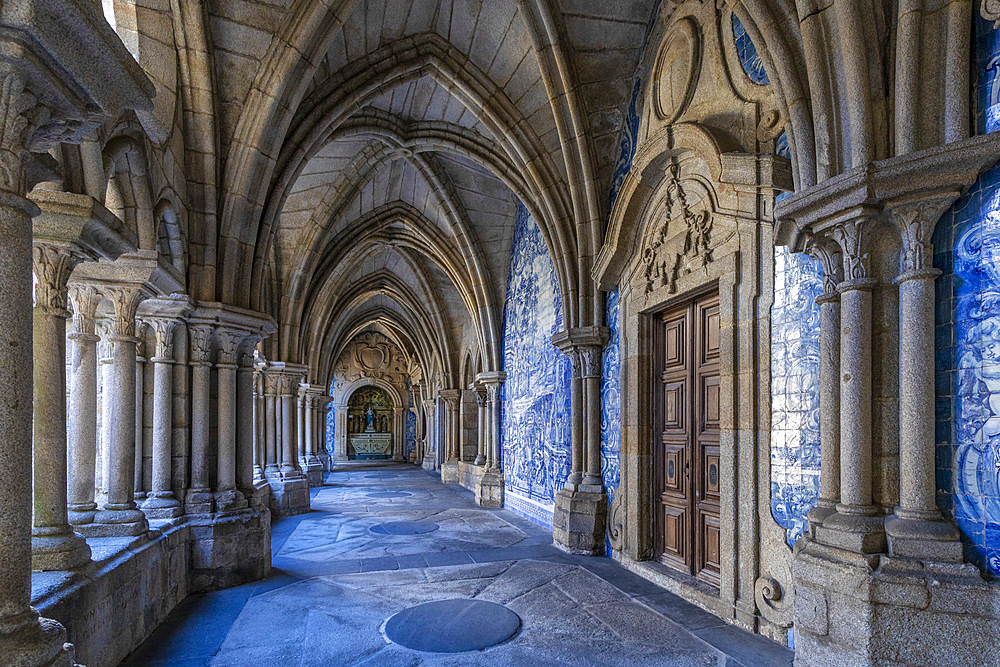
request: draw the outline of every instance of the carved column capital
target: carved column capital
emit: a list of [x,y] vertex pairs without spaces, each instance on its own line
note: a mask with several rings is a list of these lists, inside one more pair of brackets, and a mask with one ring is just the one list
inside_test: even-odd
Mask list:
[[955,192],[925,198],[887,207],[886,212],[889,219],[896,227],[900,234],[902,245],[900,261],[901,279],[916,277],[930,277],[939,273],[933,270],[933,245],[932,238],[937,222],[959,195]]
[[34,241],[32,247],[32,265],[35,278],[34,293],[34,306],[47,314],[69,318],[67,281],[75,266],[85,259],[84,255],[76,250],[72,245],[56,244]]
[[101,298],[94,286],[86,283],[77,284],[72,282],[68,287],[68,294],[73,306],[73,313],[74,331],[77,333],[93,335],[96,333],[96,314]]
[[217,352],[217,366],[225,368],[233,368],[237,367],[237,353],[246,333],[227,329],[221,329],[217,328],[214,333]]
[[120,337],[131,338],[136,338],[136,313],[139,305],[148,295],[146,289],[136,284],[117,284],[101,285],[98,289],[102,297],[111,301],[114,307],[113,334]]
[[446,403],[451,410],[455,410],[457,409],[461,393],[460,390],[454,389],[443,389],[439,391],[439,395]]
[[36,97],[25,89],[25,80],[16,72],[8,70],[0,73],[0,113],[4,119],[0,126],[0,191],[14,195],[20,198],[28,188],[25,177],[25,166],[28,155],[28,148],[32,141],[32,136],[39,127],[43,109],[38,107]]
[[837,223],[829,232],[831,237],[838,245],[843,259],[843,272],[841,288],[856,288],[866,286],[871,280],[871,231],[874,215],[863,213]]
[[155,343],[154,360],[162,362],[173,361],[174,345],[173,333],[178,322],[173,319],[156,317],[143,319],[152,329],[155,339]]
[[840,298],[837,291],[838,286],[843,280],[843,258],[839,245],[831,238],[827,236],[815,236],[810,238],[806,246],[805,251],[809,256],[819,262],[823,272],[823,279],[824,294],[819,298],[828,299]]
[[190,350],[190,362],[194,365],[207,365],[211,363],[212,343],[212,338],[213,326],[205,324],[193,324],[188,327]]
[[475,389],[475,393],[478,406],[482,408],[486,407],[487,403],[487,392],[488,390],[484,387],[478,387]]

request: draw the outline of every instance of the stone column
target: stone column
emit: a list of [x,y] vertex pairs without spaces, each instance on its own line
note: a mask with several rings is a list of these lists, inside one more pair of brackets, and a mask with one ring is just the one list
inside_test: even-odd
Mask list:
[[187,514],[206,514],[214,511],[214,498],[210,488],[209,465],[210,430],[210,394],[211,376],[212,326],[207,324],[191,324],[189,329],[191,381],[191,486],[185,500]]
[[32,246],[32,262],[36,282],[33,315],[33,462],[34,504],[32,534],[32,568],[38,570],[70,570],[90,560],[90,550],[85,540],[69,526],[67,512],[67,465],[65,325],[69,313],[67,309],[67,282],[72,269],[85,258],[75,248],[36,242]]
[[584,454],[582,410],[583,404],[583,383],[581,373],[581,360],[578,352],[574,347],[563,351],[569,358],[572,367],[570,388],[571,404],[571,470],[566,482],[566,488],[577,489],[583,481]]
[[308,467],[307,450],[307,429],[309,429],[307,416],[305,388],[301,386],[293,387],[296,410],[296,417],[297,421],[296,432],[296,437],[298,456],[298,465],[301,470],[306,471]]
[[585,463],[582,490],[594,493],[604,493],[601,467],[601,406],[600,395],[601,367],[603,346],[588,345],[580,348],[579,352],[583,390],[583,442],[585,446]]
[[486,381],[487,397],[488,448],[487,461],[487,467],[498,473],[502,473],[500,446],[500,390],[505,377],[501,372],[496,377]]
[[97,344],[100,339],[95,333],[96,310],[100,300],[93,285],[70,285],[69,295],[72,300],[74,313],[74,332],[69,335],[72,354],[68,419],[68,519],[71,525],[82,525],[92,523],[97,506],[95,499],[95,478],[97,447]]
[[820,495],[816,506],[808,514],[810,529],[814,531],[825,519],[836,511],[836,506],[840,499],[840,328],[840,295],[836,288],[842,277],[840,252],[824,241],[816,241],[808,253],[820,262],[823,272],[824,293],[815,299],[820,307],[820,425],[821,447]]
[[98,499],[100,505],[107,498],[110,460],[109,452],[111,447],[111,410],[113,402],[110,398],[112,394],[113,364],[113,347],[112,338],[114,325],[111,318],[102,317],[98,322],[98,330],[101,336],[100,348],[100,411],[101,417],[99,439],[97,479]]
[[281,375],[281,437],[283,448],[280,471],[283,479],[299,479],[302,475],[296,466],[297,454],[297,436],[295,427],[296,411],[296,401],[295,390],[298,384],[296,377],[286,374]]
[[335,408],[335,446],[334,461],[348,461],[347,443],[348,405],[336,405]]
[[931,240],[938,219],[951,204],[955,197],[931,198],[891,208],[889,217],[898,227],[902,237],[902,270],[896,281],[899,287],[900,352],[899,356],[900,434],[900,501],[895,513],[886,523],[890,555],[930,560],[962,562],[963,553],[958,531],[951,523],[945,521],[936,504],[935,461],[935,280],[941,272],[933,267],[933,248]]
[[136,330],[137,341],[136,346],[135,387],[135,447],[133,497],[137,503],[145,499],[143,479],[143,466],[144,416],[144,366],[147,360],[145,353],[145,324],[137,321]]
[[108,476],[106,480],[107,496],[102,508],[97,512],[89,534],[104,536],[135,536],[143,534],[149,529],[146,517],[137,507],[134,498],[134,477],[136,398],[136,310],[141,300],[146,296],[145,289],[138,284],[124,284],[101,286],[101,293],[114,304],[114,325],[111,337],[113,362],[111,366],[109,392],[104,398],[111,406],[105,414],[110,418],[108,447],[106,451]]
[[877,553],[885,550],[883,522],[873,501],[872,486],[872,293],[875,283],[871,278],[869,261],[871,218],[862,215],[838,224],[831,232],[843,255],[844,279],[838,287],[841,296],[840,377],[840,392],[841,498],[836,513],[824,520],[822,539],[837,546],[861,553]]
[[243,341],[238,357],[238,367],[236,381],[237,447],[236,462],[236,487],[249,499],[255,491],[254,483],[257,476],[257,461],[256,450],[258,445],[257,430],[257,400],[254,389],[255,377],[253,351],[259,341],[259,337],[251,337]]
[[0,319],[3,325],[0,329],[0,482],[3,486],[0,503],[0,654],[11,664],[73,665],[72,648],[64,645],[66,637],[65,629],[54,621],[40,618],[30,605],[32,556],[31,538],[32,400],[32,228],[30,215],[38,209],[22,196],[25,188],[23,183],[27,118],[22,114],[34,106],[34,100],[24,92],[21,77],[8,71],[0,77],[0,109],[4,113],[3,151],[0,156],[5,175],[0,186]]
[[141,507],[149,518],[163,519],[179,517],[184,511],[172,488],[173,420],[173,399],[174,331],[177,321],[169,318],[153,318],[148,320],[155,337],[155,352],[150,361],[153,365],[153,421],[152,484],[151,491]]
[[264,384],[264,375],[262,367],[256,367],[253,373],[253,403],[254,437],[253,482],[256,487],[265,482],[264,469],[267,459],[266,448],[267,432]]
[[217,354],[216,368],[217,382],[217,487],[214,499],[216,512],[221,513],[233,513],[247,508],[248,504],[243,494],[236,488],[237,478],[237,374],[238,366],[236,362],[239,347],[246,333],[224,329],[217,329],[215,335]]
[[278,449],[278,437],[279,433],[277,395],[280,385],[280,376],[270,371],[263,372],[262,385],[265,391],[264,398],[265,409],[264,418],[266,430],[266,462],[264,471],[266,475],[279,475],[278,461],[280,456]]
[[477,387],[475,391],[478,408],[478,439],[477,456],[474,462],[475,465],[480,466],[485,465],[487,460],[486,452],[488,439],[487,428],[488,428],[487,411],[487,393],[485,389],[481,387]]
[[434,433],[434,400],[425,400],[422,402],[425,422],[424,427],[424,438],[422,458],[422,468],[432,470],[436,468],[436,461]]
[[441,468],[441,476],[442,482],[455,483],[459,481],[458,463],[459,459],[459,404],[461,391],[456,389],[439,390],[439,396],[446,404],[446,412],[444,434],[445,460]]
[[484,506],[502,507],[504,500],[504,481],[500,458],[500,392],[505,376],[503,372],[491,372],[477,375],[477,382],[486,392],[478,395],[483,399],[483,423],[481,429],[480,439],[483,444],[485,460],[485,469],[479,483],[479,487],[475,490],[477,503]]
[[401,462],[405,460],[405,408],[397,405],[394,409],[394,417],[393,424],[394,436],[393,461]]

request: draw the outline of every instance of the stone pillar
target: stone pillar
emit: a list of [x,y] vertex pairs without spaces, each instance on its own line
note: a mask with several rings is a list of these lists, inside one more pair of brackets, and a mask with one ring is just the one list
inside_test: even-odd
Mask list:
[[191,384],[191,485],[185,500],[187,514],[208,514],[214,511],[214,499],[210,486],[210,472],[209,463],[211,400],[210,390],[211,382],[212,325],[198,323],[189,325]]
[[266,462],[266,450],[265,443],[267,439],[267,429],[264,384],[264,374],[261,366],[253,369],[253,404],[254,438],[253,461],[253,484],[257,486],[265,482],[264,469]]
[[70,527],[67,514],[67,454],[65,324],[69,313],[67,309],[67,281],[74,266],[85,258],[72,246],[50,244],[36,241],[32,248],[32,262],[36,282],[33,315],[33,459],[34,503],[32,534],[32,568],[38,570],[66,570],[75,568],[90,560],[90,550],[85,540]]
[[107,496],[102,508],[96,513],[94,521],[88,529],[88,535],[103,536],[135,536],[144,534],[148,529],[147,517],[137,508],[134,498],[134,476],[136,400],[136,311],[141,300],[147,296],[144,288],[136,284],[123,283],[100,287],[102,294],[114,303],[114,325],[111,337],[113,362],[110,371],[110,383],[105,387],[110,391],[103,397],[110,405],[105,414],[110,418],[108,446],[105,453],[108,460],[105,467],[108,475],[106,479]]
[[175,496],[172,487],[173,419],[173,371],[174,331],[177,321],[169,318],[153,318],[148,321],[154,332],[156,350],[150,361],[153,365],[153,435],[152,484],[151,491],[142,505],[143,510],[149,518],[164,519],[178,517],[184,512],[179,501]]
[[935,456],[935,280],[941,272],[933,267],[933,248],[931,240],[937,221],[952,202],[953,196],[940,199],[925,199],[889,209],[890,218],[900,231],[903,243],[902,270],[896,281],[899,287],[900,352],[899,357],[900,435],[900,502],[895,514],[886,521],[890,555],[940,561],[962,562],[963,553],[958,530],[941,515],[936,503]]
[[405,460],[405,414],[406,408],[397,405],[394,409],[393,431],[394,431],[393,461],[401,462]]
[[459,458],[459,404],[461,391],[456,389],[439,390],[439,396],[445,403],[447,407],[444,434],[445,460],[441,467],[441,477],[443,483],[459,483],[459,468],[458,464]]
[[300,385],[293,388],[293,396],[295,400],[297,425],[296,430],[296,437],[299,467],[302,471],[306,471],[308,466],[307,455],[307,446],[306,442],[307,430],[305,387]]
[[252,336],[244,340],[238,356],[238,367],[236,380],[237,448],[236,460],[237,464],[236,479],[237,488],[248,498],[252,497],[255,491],[255,481],[257,477],[257,449],[258,443],[257,430],[258,415],[255,391],[255,375],[253,351],[260,339]]
[[112,381],[113,377],[113,344],[111,339],[113,334],[113,322],[111,318],[102,317],[98,322],[98,328],[101,338],[99,350],[100,354],[100,414],[101,414],[98,452],[97,485],[99,505],[103,503],[106,499],[108,488],[111,440]]
[[873,223],[870,217],[859,215],[839,224],[831,231],[843,255],[844,279],[838,287],[841,296],[840,379],[840,455],[841,499],[834,514],[827,517],[817,531],[818,540],[865,555],[885,551],[884,522],[872,499],[872,291],[876,283],[871,277],[870,257],[870,228]]
[[220,513],[233,513],[247,508],[248,504],[243,494],[236,488],[237,478],[237,355],[242,339],[246,336],[246,332],[223,329],[217,329],[215,333],[217,352],[216,370],[217,376],[217,486],[214,499],[216,511]]
[[11,664],[73,665],[72,648],[65,644],[65,629],[54,621],[39,618],[37,612],[30,606],[32,557],[31,535],[32,403],[32,227],[29,215],[37,210],[23,195],[24,160],[27,155],[26,146],[17,144],[23,140],[27,118],[20,114],[34,106],[34,101],[26,95],[20,76],[7,71],[0,78],[0,109],[4,114],[3,152],[0,156],[6,174],[0,192],[0,320],[4,323],[0,330],[0,482],[3,486],[0,503],[0,654]]
[[279,472],[278,460],[280,455],[278,449],[279,423],[278,392],[280,388],[280,376],[268,370],[263,373],[262,385],[265,392],[264,397],[265,410],[264,415],[264,421],[266,429],[266,453],[265,474],[277,476]]
[[478,409],[477,454],[474,464],[481,467],[487,463],[486,451],[488,438],[487,429],[488,428],[486,415],[487,411],[487,394],[485,389],[481,387],[477,387],[475,392]]
[[435,449],[436,445],[434,437],[435,430],[434,419],[434,400],[424,400],[422,404],[425,422],[424,429],[424,444],[422,456],[422,467],[427,470],[434,470],[437,466]]
[[72,354],[68,417],[68,519],[71,525],[82,525],[92,523],[97,506],[95,499],[95,475],[97,459],[97,344],[100,339],[95,333],[96,310],[100,300],[93,285],[70,285],[69,295],[72,300],[74,313],[74,332],[69,335]]
[[281,440],[283,446],[280,470],[283,478],[299,478],[301,474],[296,466],[297,456],[297,435],[294,422],[297,418],[295,389],[298,383],[294,377],[284,374],[281,378],[281,391],[280,395],[281,409]]
[[485,389],[483,412],[483,425],[481,429],[480,438],[483,443],[485,458],[485,468],[476,492],[477,503],[483,506],[502,507],[504,502],[504,480],[500,457],[500,390],[506,377],[503,372],[480,373],[476,379],[478,384]]
[[136,330],[137,341],[136,346],[135,387],[135,447],[133,497],[137,503],[145,499],[143,479],[144,405],[144,367],[147,360],[145,353],[145,324],[137,321]]
[[305,385],[301,394],[301,400],[303,405],[305,430],[303,458],[305,471],[310,487],[322,487],[324,466],[317,454],[321,432],[318,420],[320,412],[316,407],[322,390],[317,386]]
[[553,537],[555,545],[571,553],[594,555],[603,555],[604,549],[607,500],[600,469],[600,375],[601,353],[608,338],[607,327],[580,327],[561,332],[552,337],[553,343],[569,356],[573,368],[571,394],[573,463],[565,487],[556,494],[553,518]]
[[825,519],[836,511],[836,506],[840,499],[840,328],[840,295],[837,289],[842,277],[840,252],[826,242],[816,241],[810,249],[810,254],[820,262],[823,272],[824,293],[815,299],[820,307],[820,425],[821,449],[820,494],[817,504],[808,514],[810,529],[814,531]]

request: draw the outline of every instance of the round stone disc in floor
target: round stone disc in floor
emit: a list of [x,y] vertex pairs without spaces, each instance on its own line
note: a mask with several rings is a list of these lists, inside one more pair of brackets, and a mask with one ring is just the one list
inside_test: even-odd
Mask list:
[[393,491],[382,491],[380,492],[370,492],[365,495],[371,498],[396,498],[410,496],[411,494],[407,492]]
[[397,521],[395,522],[389,522],[372,526],[369,530],[373,533],[385,535],[412,535],[428,533],[436,530],[439,528],[438,524],[430,522],[412,521]]
[[480,600],[452,599],[425,603],[402,610],[387,620],[384,633],[392,641],[407,648],[420,651],[440,653],[455,653],[483,649],[502,643],[515,635],[520,627],[521,619],[517,614],[502,605]]

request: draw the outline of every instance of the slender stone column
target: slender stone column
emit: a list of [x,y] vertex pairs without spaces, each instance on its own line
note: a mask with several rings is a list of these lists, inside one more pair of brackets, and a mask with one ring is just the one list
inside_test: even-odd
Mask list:
[[423,400],[424,426],[424,439],[421,466],[426,469],[434,469],[436,465],[435,445],[434,436],[434,400]]
[[111,441],[111,426],[112,420],[111,411],[113,402],[110,397],[112,396],[113,362],[113,347],[112,338],[114,325],[112,319],[102,317],[98,322],[98,330],[101,336],[100,348],[100,411],[101,415],[99,447],[98,452],[98,477],[97,484],[99,504],[103,504],[107,496],[108,488]]
[[487,460],[486,464],[487,469],[499,473],[501,472],[500,449],[500,396],[502,384],[505,378],[504,373],[496,373],[483,380],[487,396],[487,409],[486,413],[487,427]]
[[265,474],[277,475],[279,471],[278,460],[280,455],[278,451],[278,439],[279,433],[277,395],[280,385],[280,377],[271,371],[264,371],[262,383],[265,390],[266,455]]
[[215,496],[216,511],[220,513],[231,513],[247,508],[248,504],[243,494],[236,489],[237,475],[237,369],[236,356],[245,332],[217,329],[215,335],[218,359],[216,364],[217,382],[217,490]]
[[212,325],[194,324],[189,326],[191,381],[191,485],[185,501],[187,514],[206,514],[214,511],[214,498],[211,492],[209,474],[210,400],[212,335]]
[[113,536],[134,536],[144,534],[148,529],[147,517],[137,508],[134,498],[134,477],[136,397],[136,310],[140,302],[146,295],[144,288],[134,283],[101,286],[101,291],[114,305],[114,331],[111,337],[113,362],[110,375],[109,393],[104,397],[110,404],[109,446],[106,452],[108,458],[107,499],[97,513],[88,535]]
[[264,388],[264,374],[261,367],[254,368],[253,379],[254,401],[254,449],[253,472],[253,482],[256,487],[265,481],[264,468],[267,462],[266,443],[267,439],[266,404]]
[[281,437],[283,448],[280,471],[283,479],[299,479],[302,475],[296,466],[297,454],[297,436],[295,428],[296,412],[296,402],[295,389],[298,384],[296,377],[286,374],[281,375]]
[[810,249],[810,254],[820,262],[823,272],[824,293],[815,299],[820,307],[820,423],[821,449],[820,497],[816,506],[808,514],[810,529],[813,530],[835,511],[840,498],[840,329],[840,295],[836,288],[842,277],[840,252],[829,245],[818,240]]
[[5,117],[4,152],[0,157],[8,175],[0,190],[0,323],[0,424],[0,510],[0,654],[11,664],[72,665],[72,649],[63,647],[66,637],[65,629],[56,622],[40,618],[30,605],[31,543],[32,391],[32,229],[29,215],[37,209],[23,197],[23,161],[27,149],[16,146],[26,120],[16,105],[28,110],[34,105],[22,95],[23,84],[16,74],[6,74],[0,80],[0,107]]
[[931,240],[937,221],[955,197],[925,199],[891,209],[890,216],[900,230],[903,243],[902,270],[896,281],[899,287],[900,352],[899,359],[900,427],[900,502],[895,514],[886,524],[891,554],[904,557],[962,562],[962,550],[957,529],[943,518],[936,504],[935,461],[935,380],[934,281],[941,272],[932,266],[933,248]]
[[441,478],[444,483],[457,483],[459,479],[458,469],[460,440],[459,435],[459,404],[461,391],[456,389],[439,390],[439,396],[446,405],[446,413],[444,421],[444,444],[445,460],[441,468]]
[[601,376],[602,346],[588,345],[580,348],[579,353],[583,390],[583,441],[585,445],[585,463],[583,485],[590,492],[603,492],[603,479],[601,471],[601,423],[600,384]]
[[478,408],[477,456],[474,462],[475,465],[480,466],[486,464],[487,458],[486,453],[488,438],[487,427],[488,429],[487,410],[487,394],[485,389],[481,387],[477,387],[475,391]]
[[33,312],[33,407],[33,452],[34,502],[32,537],[32,568],[38,570],[71,570],[90,560],[90,550],[85,540],[69,526],[67,512],[67,465],[65,325],[69,313],[67,309],[67,282],[72,269],[85,258],[73,248],[34,242],[32,250],[33,268],[36,280],[35,301]]
[[870,278],[869,255],[869,218],[861,216],[839,224],[832,232],[843,254],[844,280],[838,288],[841,295],[840,386],[841,499],[837,506],[837,512],[824,520],[824,527],[839,532],[839,536],[828,534],[828,540],[839,546],[863,553],[877,553],[885,550],[883,523],[873,502],[872,486],[872,296],[874,281]]
[[256,475],[256,449],[258,444],[257,431],[257,401],[254,391],[255,377],[253,351],[259,341],[259,337],[251,337],[243,341],[238,357],[238,368],[236,378],[236,411],[237,425],[236,486],[248,499],[254,492],[254,482]]
[[321,390],[314,386],[306,398],[306,410],[307,420],[311,425],[311,431],[307,432],[307,462],[311,469],[320,470],[320,475],[323,464],[319,456],[322,438],[325,432],[325,425],[321,408]]
[[137,503],[145,499],[146,495],[143,482],[143,462],[144,452],[143,448],[144,434],[144,366],[147,360],[145,354],[145,324],[140,322],[136,326],[137,341],[136,346],[135,387],[135,444],[133,496]]
[[71,525],[82,525],[92,523],[97,506],[95,499],[95,474],[97,447],[97,344],[100,339],[95,333],[95,315],[100,299],[93,285],[70,285],[69,293],[74,309],[74,332],[69,335],[72,350],[68,420],[68,519]]
[[177,321],[165,318],[149,319],[155,338],[155,355],[149,360],[153,365],[153,393],[152,486],[151,491],[142,505],[143,510],[149,518],[165,519],[180,516],[183,510],[172,489],[173,417],[173,352],[174,344],[173,335]]
[[404,461],[405,443],[405,407],[398,406],[394,408],[394,423],[393,427],[394,433],[394,445],[393,460],[399,462]]
[[297,423],[296,434],[299,467],[304,471],[308,468],[307,448],[307,429],[309,429],[307,416],[306,403],[305,388],[300,386],[296,388],[297,390],[295,398]]
[[571,464],[571,470],[566,482],[566,488],[575,490],[583,483],[584,453],[582,408],[583,408],[583,382],[581,374],[581,361],[578,349],[572,348],[565,351],[570,360],[571,366],[571,451],[572,455]]
[[334,461],[348,461],[348,455],[347,449],[348,409],[348,405],[335,405],[335,422],[336,426],[335,433],[335,444]]

